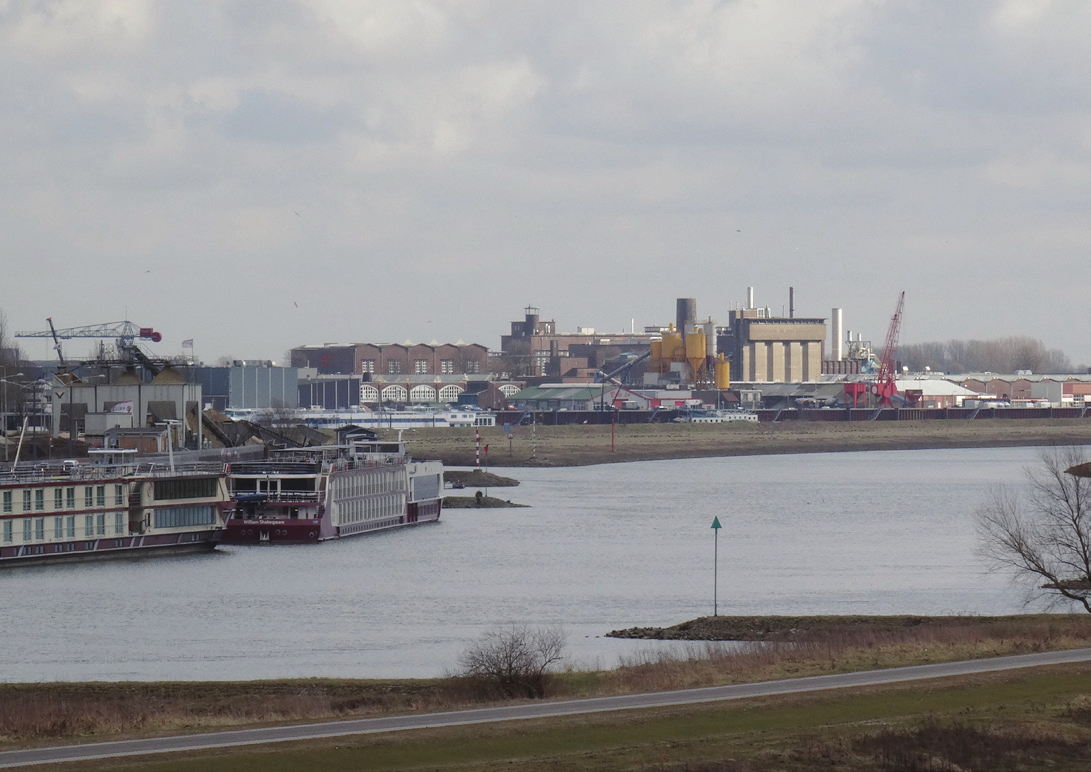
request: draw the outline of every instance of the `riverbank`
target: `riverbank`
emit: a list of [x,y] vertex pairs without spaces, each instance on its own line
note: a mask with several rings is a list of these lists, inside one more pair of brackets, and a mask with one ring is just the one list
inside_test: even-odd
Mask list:
[[[726,456],[883,450],[1068,445],[1091,445],[1091,419],[941,420],[854,422],[811,422],[695,424],[642,424],[512,427],[510,439],[501,427],[421,429],[406,433],[408,450],[414,457],[442,460],[446,466],[474,466],[476,459],[483,458],[482,465],[497,467],[545,466],[572,466],[645,460]],[[480,432],[480,447],[475,440]]]
[[[754,645],[739,647],[698,644],[682,657],[654,649],[613,670],[588,672],[562,671],[550,677],[549,699],[571,699],[743,683],[1084,647],[1091,643],[1091,614],[1039,614],[991,617],[708,617],[693,623],[734,625],[740,629],[783,629],[786,623],[806,629],[789,647]],[[384,680],[312,679],[239,682],[145,683],[135,682],[0,684],[0,747],[9,748],[77,741],[86,742],[311,721],[341,720],[404,713],[444,711],[492,705],[459,678]],[[663,716],[629,712],[616,716],[623,725],[637,727],[663,720]],[[480,742],[480,730],[451,729],[448,734],[459,741]],[[930,686],[903,686],[917,702],[936,690]],[[339,738],[333,743],[352,746],[366,742],[365,738]],[[524,753],[516,729],[511,754]],[[507,733],[501,726],[484,730],[491,736]],[[859,720],[868,722],[875,717],[865,712]],[[240,749],[228,753],[244,756],[251,751]],[[564,725],[564,720],[552,720],[547,726]],[[608,766],[590,766],[585,769],[612,769]]]
[[606,637],[629,639],[695,641],[778,641],[809,642],[834,636],[919,634],[936,630],[973,629],[984,635],[1002,639],[1009,636],[1024,637],[1032,626],[1049,636],[1063,630],[1063,635],[1086,636],[1091,643],[1091,615],[1028,614],[1000,616],[845,615],[778,616],[774,615],[748,616],[707,616],[665,627],[637,627],[611,631]]

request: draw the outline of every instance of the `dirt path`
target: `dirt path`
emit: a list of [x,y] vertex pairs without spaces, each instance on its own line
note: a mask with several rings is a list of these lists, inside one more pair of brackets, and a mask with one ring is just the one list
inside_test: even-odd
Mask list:
[[[875,450],[1012,446],[1091,445],[1091,420],[1072,419],[996,420],[992,419],[835,423],[803,422],[769,423],[603,425],[515,427],[510,440],[500,427],[480,429],[482,466],[569,466],[642,460],[721,456]],[[441,459],[448,466],[474,466],[475,457],[475,429],[419,429],[405,434],[410,453],[417,458]]]

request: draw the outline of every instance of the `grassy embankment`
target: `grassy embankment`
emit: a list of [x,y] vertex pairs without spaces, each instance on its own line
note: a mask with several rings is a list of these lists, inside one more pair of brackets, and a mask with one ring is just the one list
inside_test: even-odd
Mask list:
[[67,765],[63,769],[121,769],[163,772],[254,772],[433,770],[448,772],[557,772],[770,772],[863,771],[924,772],[1031,770],[1070,772],[1087,769],[1091,753],[1091,667],[1071,666],[1016,674],[999,674],[933,681],[923,685],[902,685],[656,709],[423,730],[385,735],[365,735],[161,756],[148,760],[116,759]]
[[[509,441],[501,427],[480,429],[482,446],[489,444],[488,464],[494,468],[517,466],[566,466],[654,459],[673,459],[722,456],[874,450],[1091,444],[1091,420],[1059,419],[991,420],[949,420],[834,423],[812,422],[696,424],[639,424],[614,426],[601,425],[513,427],[514,438]],[[406,434],[409,451],[416,457],[439,459],[449,466],[473,466],[475,457],[475,429],[420,429]]]

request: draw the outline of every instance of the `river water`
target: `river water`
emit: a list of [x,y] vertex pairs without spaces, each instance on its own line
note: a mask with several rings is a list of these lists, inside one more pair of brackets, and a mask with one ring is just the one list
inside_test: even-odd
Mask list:
[[[1018,483],[1037,451],[1027,448],[815,454],[640,462],[577,468],[490,470],[522,480],[520,487],[489,490],[528,508],[445,511],[440,522],[338,542],[284,547],[222,547],[213,554],[5,570],[0,576],[4,599],[4,649],[0,680],[223,680],[292,677],[430,677],[451,671],[469,640],[502,624],[559,625],[566,633],[573,667],[609,667],[659,644],[603,638],[612,629],[641,625],[668,625],[713,612],[714,599],[720,614],[1000,614],[1026,611],[1024,592],[1003,576],[986,573],[976,554],[972,512],[997,483]],[[723,525],[717,537],[711,527],[714,517]]]

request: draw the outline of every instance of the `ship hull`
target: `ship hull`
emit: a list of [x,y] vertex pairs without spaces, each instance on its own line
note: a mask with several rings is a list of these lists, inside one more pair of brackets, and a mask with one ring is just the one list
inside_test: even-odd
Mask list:
[[408,526],[438,521],[441,513],[441,500],[409,503],[403,516],[381,520],[334,527],[324,518],[302,519],[258,517],[249,519],[233,518],[228,520],[222,535],[222,543],[231,545],[304,544],[361,535]]
[[212,551],[220,542],[221,532],[208,533],[204,532],[142,536],[133,536],[116,539],[107,538],[22,547],[10,547],[0,548],[0,566],[35,565],[92,561]]

